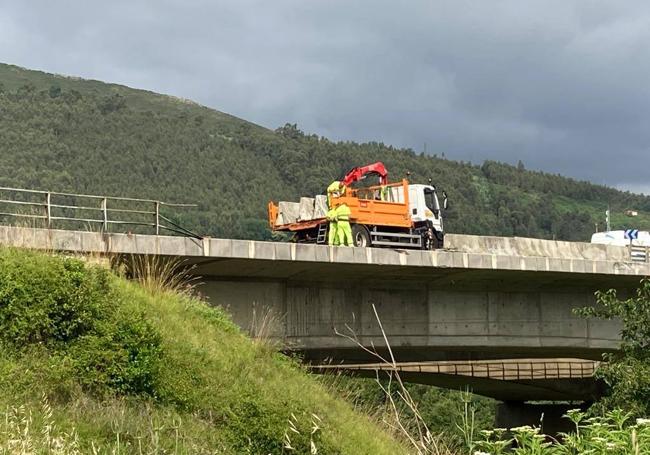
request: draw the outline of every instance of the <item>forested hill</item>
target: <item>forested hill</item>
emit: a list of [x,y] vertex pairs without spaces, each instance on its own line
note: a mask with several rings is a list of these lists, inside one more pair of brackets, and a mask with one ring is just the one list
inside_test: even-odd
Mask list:
[[[447,232],[528,236],[587,241],[597,221],[603,227],[604,211],[610,203],[613,214],[613,227],[650,228],[650,198],[583,182],[490,161],[476,165],[416,153],[378,143],[335,142],[302,132],[293,124],[273,131],[188,101],[116,85],[52,75],[0,63],[0,186],[46,189],[56,191],[155,198],[171,202],[191,202],[201,207],[178,216],[181,223],[205,235],[240,238],[270,238],[266,220],[267,200],[296,200],[299,196],[322,193],[328,184],[354,166],[382,160],[396,179],[411,171],[411,181],[425,182],[430,178],[450,195],[450,208],[446,226]],[[639,210],[639,218],[627,218],[622,212],[627,209]]]

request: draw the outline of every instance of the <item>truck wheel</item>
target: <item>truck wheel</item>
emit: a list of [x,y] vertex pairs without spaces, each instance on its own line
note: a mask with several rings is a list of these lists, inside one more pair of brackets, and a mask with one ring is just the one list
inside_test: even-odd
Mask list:
[[422,250],[430,250],[441,249],[443,246],[443,235],[435,230],[429,229],[428,231],[422,234]]
[[421,239],[422,244],[421,249],[424,250],[431,250],[435,249],[435,235],[431,234],[430,230],[422,234]]
[[437,231],[434,231],[434,248],[437,249],[442,249],[444,246],[444,233],[441,233]]
[[367,247],[371,246],[370,235],[366,227],[362,225],[354,224],[352,226],[352,231],[354,246],[359,247]]

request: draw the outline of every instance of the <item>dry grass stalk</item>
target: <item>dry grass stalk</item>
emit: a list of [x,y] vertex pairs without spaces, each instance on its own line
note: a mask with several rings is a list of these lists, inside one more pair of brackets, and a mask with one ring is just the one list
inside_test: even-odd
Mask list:
[[[345,326],[348,333],[343,333],[335,329],[336,334],[349,340],[383,364],[387,366],[388,380],[386,386],[382,383],[378,369],[376,381],[386,398],[391,417],[390,422],[384,419],[384,423],[397,433],[406,439],[415,450],[418,455],[447,455],[452,453],[446,445],[437,437],[432,434],[418,409],[417,404],[408,391],[399,373],[397,363],[387,336],[375,305],[372,304],[374,315],[380,329],[388,354],[388,358],[380,354],[372,342],[370,348],[366,347],[359,339],[355,331],[347,323]],[[398,398],[412,414],[408,424],[393,396],[395,393]]]
[[45,453],[53,455],[72,455],[81,454],[77,433],[73,430],[68,433],[59,431],[54,424],[53,413],[46,396],[41,398],[41,421],[38,425],[34,419],[32,412],[23,406],[13,407],[7,407],[4,417],[0,423],[0,454],[5,455],[25,455],[37,453]]
[[252,339],[258,344],[264,345],[276,349],[282,348],[281,342],[278,338],[274,336],[274,330],[282,321],[281,317],[277,315],[273,308],[265,306],[260,309],[255,301],[253,307],[252,320],[249,333]]
[[195,265],[186,265],[184,261],[180,259],[155,255],[130,255],[126,260],[122,257],[116,261],[122,266],[117,266],[118,270],[123,267],[127,277],[135,280],[144,288],[148,291],[154,294],[164,292],[171,292],[184,295],[194,295],[196,287],[200,285],[200,277],[194,274]]
[[[291,432],[299,436],[302,434],[299,428],[299,422],[296,416],[292,412],[288,422],[288,428],[285,432],[283,438],[283,451],[291,452],[298,452],[299,448],[294,447],[291,437]],[[321,429],[322,419],[317,415],[312,413],[310,417],[309,426],[310,426],[309,445],[310,455],[318,455],[319,451],[317,442]]]

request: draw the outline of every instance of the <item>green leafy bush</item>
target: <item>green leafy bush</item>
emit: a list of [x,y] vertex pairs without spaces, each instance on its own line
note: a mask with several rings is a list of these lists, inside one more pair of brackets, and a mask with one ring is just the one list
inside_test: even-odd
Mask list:
[[643,279],[635,295],[627,299],[620,299],[615,290],[596,293],[597,305],[577,311],[585,317],[592,317],[604,319],[619,318],[622,324],[621,336],[622,342],[619,351],[604,355],[605,361],[597,371],[597,376],[605,381],[608,387],[606,395],[597,403],[596,408],[602,411],[620,408],[639,417],[650,415],[650,279]]
[[36,346],[45,347],[61,364],[72,368],[80,384],[95,393],[142,394],[155,396],[155,382],[161,358],[161,336],[142,315],[121,304],[119,295],[113,291],[110,283],[112,276],[108,270],[98,267],[89,267],[79,259],[50,257],[34,253],[0,250],[0,341],[18,355]]
[[37,254],[18,254],[9,250],[1,250],[0,258],[0,340],[19,349],[34,343],[41,343],[51,346],[58,342],[66,342],[92,331],[98,319],[108,311],[112,311],[107,280],[107,271],[100,269],[86,269],[82,262],[72,259],[54,260]]
[[120,314],[116,320],[104,321],[98,325],[96,332],[82,337],[70,346],[68,351],[76,371],[80,373],[79,382],[92,390],[99,391],[106,387],[119,394],[145,394],[156,398],[156,384],[162,356],[161,337],[140,314]]

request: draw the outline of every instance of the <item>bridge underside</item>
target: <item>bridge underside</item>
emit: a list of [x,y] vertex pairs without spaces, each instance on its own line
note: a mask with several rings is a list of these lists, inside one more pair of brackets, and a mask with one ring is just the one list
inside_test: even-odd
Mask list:
[[[359,346],[373,348],[383,355],[387,354],[383,334],[374,312],[375,308],[397,361],[406,362],[458,361],[496,359],[569,358],[601,360],[602,353],[617,348],[619,327],[617,322],[583,319],[573,314],[573,309],[595,304],[594,291],[615,288],[625,295],[638,286],[638,278],[591,274],[549,273],[457,268],[421,268],[385,265],[373,267],[330,263],[306,264],[290,261],[251,261],[233,259],[197,262],[195,272],[202,277],[202,289],[211,303],[228,308],[239,325],[255,334],[263,326],[265,331],[310,363],[361,364],[377,362],[373,356]],[[518,378],[507,380],[497,378],[460,375],[453,372],[405,371],[399,372],[405,381],[456,389],[468,387],[476,393],[502,400],[592,400],[600,394],[602,388],[592,376]],[[369,377],[376,377],[376,369],[353,367],[353,374]]]
[[300,351],[310,361],[358,362],[372,360],[364,351],[341,334],[354,335],[363,346],[374,346],[381,351],[385,344],[373,307],[376,312],[399,362],[415,361],[536,357],[575,357],[600,360],[602,352],[617,348],[619,327],[617,322],[583,319],[573,314],[573,309],[595,304],[594,291],[616,287],[624,294],[636,288],[638,278],[596,275],[455,269],[408,268],[397,266],[360,267],[355,265],[320,264],[310,269],[293,262],[253,263],[235,260],[198,263],[195,273],[202,276],[202,290],[212,303],[229,309],[237,323],[244,328],[255,329],[265,315],[272,320],[272,335],[282,340],[289,349]]
[[386,379],[394,372],[398,372],[402,381],[460,390],[468,389],[475,393],[504,401],[592,401],[603,392],[603,384],[594,378],[594,373],[599,363],[577,359],[505,359],[498,361],[454,361],[399,363],[393,367],[390,363],[343,365],[318,365],[312,366],[313,371],[323,374],[343,374],[376,379]]
[[[469,268],[462,265],[446,267],[410,267],[397,264],[393,265],[377,265],[323,262],[303,262],[287,260],[256,260],[233,258],[213,258],[185,257],[183,262],[196,267],[193,272],[209,280],[296,282],[305,282],[370,285],[384,282],[424,284],[441,289],[455,290],[534,291],[562,290],[587,292],[593,295],[593,291],[612,288],[627,291],[637,288],[642,276],[609,274],[558,272],[547,272],[476,268]],[[406,250],[402,253],[408,257],[410,251]]]

